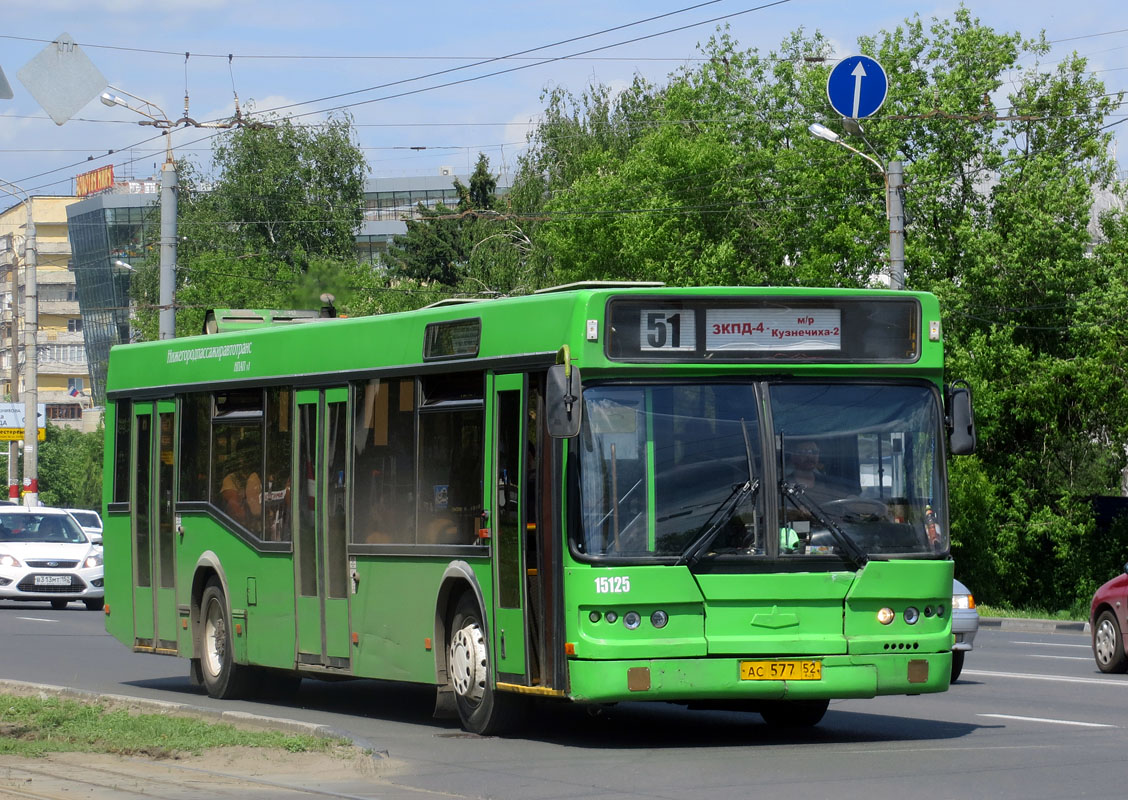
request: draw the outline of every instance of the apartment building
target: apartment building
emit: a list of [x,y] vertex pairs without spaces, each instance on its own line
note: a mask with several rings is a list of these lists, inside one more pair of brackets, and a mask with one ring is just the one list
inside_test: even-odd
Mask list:
[[[38,329],[36,333],[38,402],[45,405],[47,417],[53,424],[93,431],[101,413],[93,407],[80,313],[73,274],[68,268],[71,252],[68,235],[66,208],[78,199],[71,196],[37,196],[30,199],[36,237],[36,280],[38,304]],[[0,394],[9,401],[21,397],[26,385],[27,367],[25,355],[27,201],[23,200],[0,213]]]

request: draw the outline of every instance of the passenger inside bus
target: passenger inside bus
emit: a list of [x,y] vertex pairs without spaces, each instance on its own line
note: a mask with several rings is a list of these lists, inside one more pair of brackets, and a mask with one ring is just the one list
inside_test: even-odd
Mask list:
[[255,447],[248,441],[244,439],[237,444],[236,453],[231,462],[231,467],[222,482],[220,492],[224,511],[235,520],[245,525],[251,520],[260,518],[262,507],[262,482],[254,463]]

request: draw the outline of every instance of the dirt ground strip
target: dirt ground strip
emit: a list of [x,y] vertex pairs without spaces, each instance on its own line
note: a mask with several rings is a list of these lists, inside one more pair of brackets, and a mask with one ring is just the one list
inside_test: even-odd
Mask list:
[[[401,788],[387,782],[400,770],[393,760],[354,748],[335,755],[240,747],[231,747],[157,760],[115,755],[83,753],[52,753],[40,758],[0,756],[0,798],[13,798],[106,800],[125,798],[159,798],[173,800],[205,797],[258,800],[312,797],[385,798],[400,796]],[[413,792],[402,796],[420,796]]]

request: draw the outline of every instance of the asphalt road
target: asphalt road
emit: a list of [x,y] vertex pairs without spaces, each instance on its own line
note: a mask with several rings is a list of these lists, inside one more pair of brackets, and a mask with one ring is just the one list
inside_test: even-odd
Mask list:
[[1122,792],[1128,676],[1106,676],[1095,669],[1087,633],[981,629],[960,681],[943,695],[836,701],[817,729],[781,735],[751,714],[690,711],[674,705],[622,704],[595,714],[574,706],[545,706],[521,737],[493,738],[466,735],[453,723],[430,719],[432,689],[374,681],[327,683],[305,680],[294,704],[213,701],[187,684],[185,660],[133,653],[101,631],[102,618],[76,604],[62,612],[39,606],[0,603],[0,677],[297,720],[332,727],[387,755],[396,764],[394,784],[373,785],[373,797],[419,797],[434,794],[457,797],[532,798],[659,798],[764,796],[801,799],[995,797],[1028,799],[1118,795]]

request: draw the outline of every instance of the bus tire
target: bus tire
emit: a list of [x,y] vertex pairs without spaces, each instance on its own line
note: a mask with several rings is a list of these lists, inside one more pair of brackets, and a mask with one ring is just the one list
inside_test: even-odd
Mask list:
[[816,700],[771,701],[760,706],[759,713],[768,725],[778,728],[789,728],[793,729],[813,727],[820,722],[829,706],[829,700]]
[[232,627],[223,589],[217,580],[213,579],[206,586],[201,599],[201,614],[200,637],[197,649],[199,653],[203,684],[209,696],[216,699],[235,699],[246,696],[251,688],[252,672],[251,668],[235,664],[232,641]]
[[448,674],[460,720],[464,729],[470,732],[483,735],[495,735],[511,729],[519,719],[522,708],[521,697],[495,691],[491,673],[490,650],[478,605],[471,595],[465,593],[459,600],[452,620],[448,645]]
[[959,650],[952,650],[952,662],[950,683],[955,683],[961,674],[964,663],[965,655],[965,651]]

